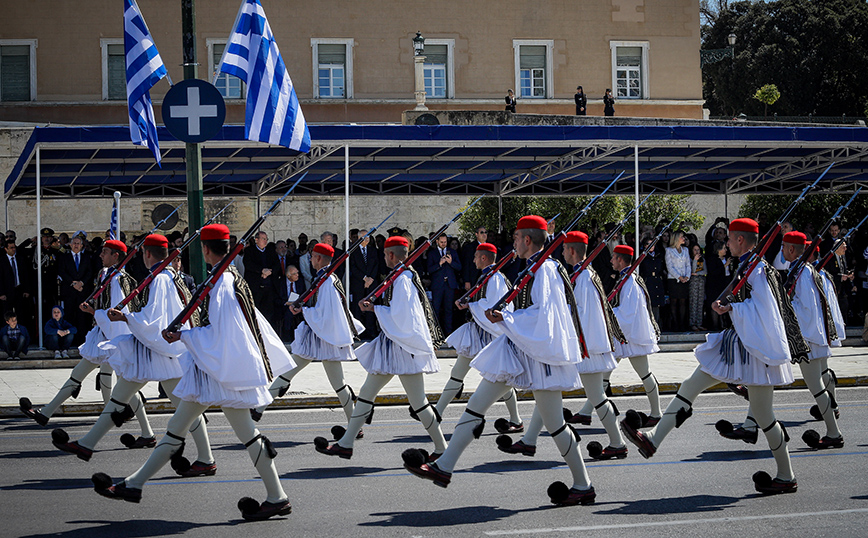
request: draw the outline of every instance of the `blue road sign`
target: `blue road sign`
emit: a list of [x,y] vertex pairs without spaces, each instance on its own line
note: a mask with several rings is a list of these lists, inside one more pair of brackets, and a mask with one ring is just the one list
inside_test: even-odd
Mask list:
[[226,110],[224,100],[215,86],[203,80],[197,79],[188,79],[175,84],[166,95],[162,104],[162,116],[164,124],[173,135],[180,140],[191,143],[198,143],[206,141],[216,135],[224,123]]

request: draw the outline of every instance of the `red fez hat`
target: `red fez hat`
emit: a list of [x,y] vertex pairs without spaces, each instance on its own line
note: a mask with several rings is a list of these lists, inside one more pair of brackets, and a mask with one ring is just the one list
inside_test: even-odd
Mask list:
[[588,244],[588,236],[584,232],[578,231],[572,231],[567,233],[564,243],[579,243]]
[[401,236],[392,236],[387,239],[384,245],[384,248],[388,248],[392,247],[401,246],[409,248],[409,241],[405,237]]
[[104,247],[119,251],[123,253],[127,253],[127,247],[123,242],[116,240],[106,240],[103,244]]
[[477,246],[476,251],[487,251],[495,254],[497,253],[497,249],[496,248],[493,244],[489,243],[481,243]]
[[201,240],[229,240],[230,232],[228,227],[222,224],[210,224],[202,228],[200,236]]
[[548,227],[547,221],[542,217],[534,215],[520,217],[516,227],[517,230],[524,229],[537,229],[547,231]]
[[735,219],[730,222],[729,231],[743,232],[755,233],[759,233],[759,227],[756,221],[752,219],[748,218],[741,218]]
[[162,235],[158,234],[151,234],[146,237],[144,242],[144,246],[155,246],[168,248],[168,241],[166,237]]
[[806,245],[807,241],[806,235],[804,233],[796,231],[791,231],[793,232],[786,233],[783,238],[783,242],[786,243],[803,246]]
[[313,247],[312,251],[327,257],[333,257],[335,252],[333,247],[327,244],[322,243],[318,243]]
[[634,249],[627,245],[617,245],[614,249],[615,253],[623,254],[627,255],[631,257],[634,255]]

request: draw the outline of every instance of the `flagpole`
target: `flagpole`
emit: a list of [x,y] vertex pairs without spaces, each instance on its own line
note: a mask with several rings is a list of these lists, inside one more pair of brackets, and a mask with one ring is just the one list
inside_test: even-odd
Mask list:
[[[188,212],[188,229],[193,230],[200,229],[204,223],[204,210],[203,183],[201,157],[201,144],[187,142],[185,146]],[[194,79],[198,78],[198,67],[196,49],[195,0],[181,0],[182,14],[182,40],[184,80]],[[202,282],[206,276],[205,265],[198,237],[189,248],[190,267],[186,268],[198,283]]]
[[115,191],[113,194],[115,205],[115,229],[111,231],[115,234],[115,240],[121,240],[121,236],[120,234],[121,230],[120,211],[120,204],[121,192]]

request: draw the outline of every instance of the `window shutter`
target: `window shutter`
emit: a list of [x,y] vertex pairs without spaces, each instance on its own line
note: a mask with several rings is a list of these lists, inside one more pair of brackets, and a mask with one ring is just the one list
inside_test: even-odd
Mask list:
[[126,90],[125,59],[124,49],[124,45],[120,44],[109,44],[107,47],[107,59],[108,93],[107,98],[111,100],[123,100],[127,99]]
[[26,45],[12,45],[0,47],[0,95],[0,101],[30,101],[30,47]]
[[447,49],[447,45],[427,45],[424,50],[424,54],[426,58],[425,63],[438,64],[446,64],[448,56]]
[[546,46],[542,45],[526,45],[520,47],[520,69],[546,68]]
[[642,56],[642,47],[617,47],[617,66],[641,66]]
[[346,61],[346,46],[343,44],[318,44],[318,59],[320,64],[336,64],[345,65]]

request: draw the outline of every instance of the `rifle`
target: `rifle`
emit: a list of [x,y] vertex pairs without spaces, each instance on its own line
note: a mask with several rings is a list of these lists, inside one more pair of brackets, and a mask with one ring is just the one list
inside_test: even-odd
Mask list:
[[[430,247],[432,243],[432,239],[430,238],[421,244],[402,262],[400,262],[394,266],[389,274],[379,286],[364,298],[361,302],[371,302],[376,298],[380,297],[395,281],[398,277],[403,272]],[[467,211],[486,195],[482,195],[463,211],[460,212],[433,234],[431,237],[435,239],[441,235]]]
[[265,213],[258,218],[243,236],[239,240],[235,247],[221,259],[221,261],[214,265],[204,281],[199,285],[193,293],[190,301],[167,327],[166,332],[178,332],[182,325],[189,320],[195,310],[203,304],[208,294],[234,259],[244,247],[245,243],[254,235],[270,214],[274,212],[283,201],[306,176],[306,171],[289,189],[281,198],[277,199]]
[[787,280],[784,286],[791,298],[795,292],[796,284],[801,273],[816,247],[820,244],[822,237],[830,227],[855,199],[863,188],[859,187],[854,194],[844,205],[840,206],[832,217],[827,221],[822,230],[817,233],[812,241],[797,261],[790,267]]
[[595,196],[588,203],[573,220],[563,229],[559,233],[542,252],[534,264],[525,268],[518,277],[517,282],[513,289],[502,297],[502,298],[489,309],[495,311],[500,311],[516,298],[521,291],[530,281],[545,261],[562,243],[566,237],[567,232],[577,225],[580,220],[585,216],[590,209],[620,178],[624,172],[622,172],[599,194]]
[[719,296],[717,300],[722,307],[734,302],[735,296],[746,283],[748,278],[762,260],[772,241],[779,232],[783,223],[805,197],[809,191],[813,189],[832,167],[836,163],[832,163],[827,168],[813,183],[805,187],[797,199],[793,201],[784,213],[778,219],[774,225],[751,250],[748,257],[741,263],[732,280]]
[[[515,258],[516,254],[514,249],[513,249],[502,257],[500,261],[496,265],[492,271],[488,273],[482,281],[478,283],[464,294],[457,302],[462,305],[466,305],[470,300],[473,297],[485,286],[492,276],[502,269],[505,265]],[[550,225],[560,214],[559,212],[556,216],[549,220],[547,224]]]
[[146,234],[132,248],[128,250],[126,257],[119,263],[107,271],[105,277],[101,280],[99,285],[89,296],[83,303],[89,303],[93,300],[97,299],[108,286],[112,279],[125,265],[131,261],[138,251],[143,245],[148,235],[155,233],[159,228],[165,222],[184,205],[183,203],[178,206],[162,220],[158,223]]
[[[136,297],[167,267],[171,264],[173,260],[179,256],[181,252],[185,249],[201,234],[202,228],[200,228],[183,243],[180,248],[175,248],[140,284],[114,308],[120,310],[128,304]],[[217,213],[210,218],[203,226],[203,228],[211,223],[235,201],[232,201]]]
[[832,248],[831,248],[817,265],[817,271],[822,270],[825,265],[831,260],[837,250],[844,242],[848,240],[851,235],[863,224],[868,220],[868,215],[866,215],[858,224],[850,229],[845,236],[840,238],[834,243]]
[[681,211],[664,227],[643,251],[640,256],[636,258],[627,271],[610,293],[607,299],[610,303],[621,289],[629,277],[647,256],[649,252],[653,249],[662,236],[676,221],[683,211]]
[[332,261],[321,276],[317,276],[313,282],[310,289],[301,297],[292,303],[293,308],[301,308],[318,290],[323,284],[349,256],[354,251],[361,246],[361,243],[370,236],[396,213],[395,210],[379,224],[369,230],[363,237],[359,238],[352,244],[350,248],[335,260]]
[[571,281],[574,285],[579,276],[606,247],[608,243],[615,235],[621,231],[630,217],[657,191],[654,189],[636,206],[628,214],[624,219],[622,219],[603,241],[599,243],[589,255],[585,259],[577,270],[571,276]]

